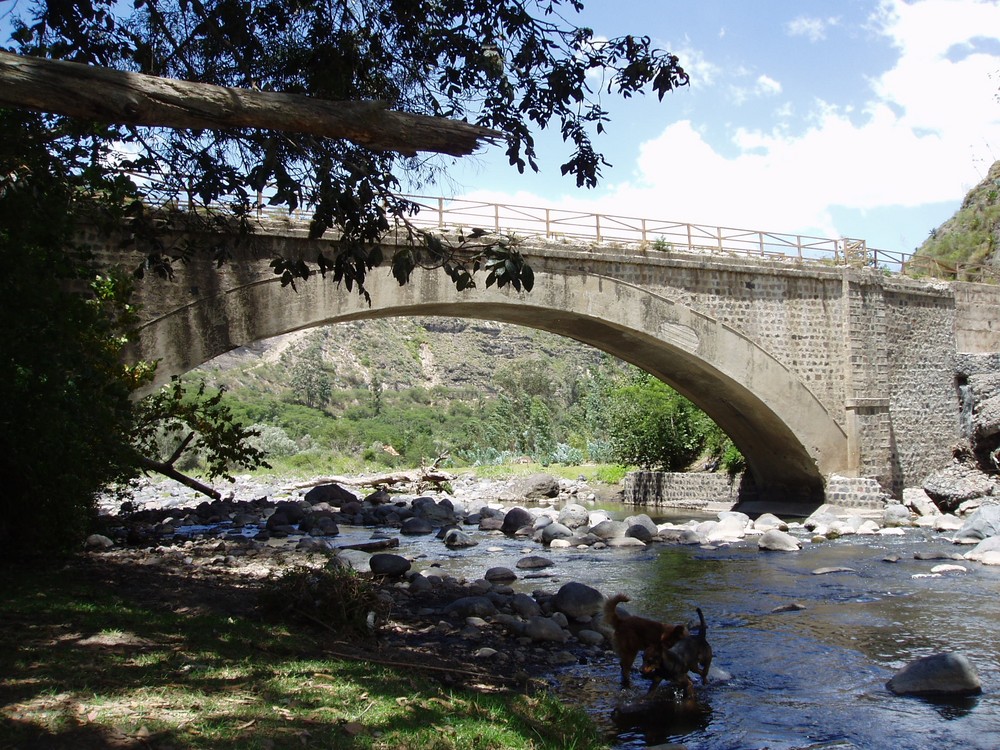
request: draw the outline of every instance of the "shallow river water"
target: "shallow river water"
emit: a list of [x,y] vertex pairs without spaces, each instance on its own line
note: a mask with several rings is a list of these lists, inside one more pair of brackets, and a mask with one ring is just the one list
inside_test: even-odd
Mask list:
[[[616,708],[642,698],[647,685],[636,672],[632,690],[619,689],[619,668],[612,654],[556,671],[554,685],[565,701],[586,708],[614,748],[640,748],[673,743],[691,750],[783,750],[813,748],[877,750],[1000,750],[1000,569],[962,561],[966,571],[930,576],[932,567],[954,560],[916,560],[915,553],[961,553],[967,550],[930,531],[909,528],[903,536],[853,536],[806,546],[798,552],[760,552],[754,540],[713,548],[658,543],[642,549],[549,550],[529,541],[471,531],[479,546],[453,552],[432,536],[402,538],[399,553],[416,557],[415,569],[436,565],[445,573],[479,579],[490,566],[510,567],[527,554],[546,556],[556,563],[537,577],[522,576],[513,586],[521,591],[554,590],[567,581],[588,583],[607,595],[627,593],[628,611],[671,623],[695,620],[695,606],[704,610],[717,678],[700,688],[694,706],[666,701],[645,721],[622,720]],[[976,668],[983,683],[983,695],[951,702],[894,696],[884,684],[896,671],[918,657],[946,651],[964,652]],[[658,522],[688,520],[691,515],[666,517],[654,509],[604,506],[617,518],[645,511]],[[343,528],[336,545],[370,540],[373,529]],[[813,574],[820,568],[849,568],[840,572]],[[802,609],[775,611],[793,603]]]
[[[619,702],[641,697],[647,685],[637,674],[633,690],[621,692],[615,659],[564,668],[555,676],[563,698],[588,709],[616,748],[638,748],[676,742],[690,749],[729,750],[804,748],[861,748],[867,750],[1000,749],[1000,569],[962,562],[968,572],[926,577],[934,566],[951,561],[914,559],[915,552],[965,552],[933,532],[911,529],[903,536],[856,536],[807,546],[799,552],[759,552],[753,540],[716,549],[658,544],[642,550],[563,551],[532,550],[555,561],[554,581],[521,580],[519,587],[554,589],[570,579],[590,584],[608,595],[621,591],[630,595],[629,612],[677,623],[695,618],[694,606],[703,608],[717,668],[729,675],[698,689],[697,707],[664,704],[653,721],[636,726],[614,719]],[[984,685],[983,695],[950,703],[894,696],[884,683],[912,659],[943,651],[961,651],[974,663]],[[440,546],[433,557],[454,574],[481,576],[486,566],[513,566],[528,549],[524,542],[489,536],[477,547],[441,560]],[[815,575],[812,571],[826,567],[851,568],[847,571]],[[797,611],[773,611],[794,602],[805,607]]]

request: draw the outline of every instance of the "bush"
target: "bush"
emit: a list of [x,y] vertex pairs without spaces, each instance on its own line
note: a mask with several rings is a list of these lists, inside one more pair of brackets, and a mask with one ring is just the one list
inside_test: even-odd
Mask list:
[[378,626],[386,620],[389,606],[379,596],[379,588],[371,579],[363,576],[352,568],[330,562],[325,568],[293,567],[267,581],[259,595],[259,606],[265,615],[278,619],[327,628],[344,637],[374,635]]

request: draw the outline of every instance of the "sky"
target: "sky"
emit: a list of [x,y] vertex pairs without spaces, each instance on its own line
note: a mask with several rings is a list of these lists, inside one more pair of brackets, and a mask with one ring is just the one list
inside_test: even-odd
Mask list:
[[577,188],[573,178],[560,176],[559,165],[570,156],[556,134],[544,134],[538,145],[543,172],[521,174],[507,165],[502,146],[454,163],[446,192],[455,197],[774,232],[863,239],[873,248],[909,253],[958,209],[966,193],[983,179],[992,163],[1000,158],[1000,0],[700,0],[682,3],[663,0],[585,0],[586,10],[577,20],[605,39],[628,33],[650,35],[656,47],[676,53],[692,82],[657,101],[655,94],[624,101],[605,95],[601,101],[612,117],[607,135],[597,137],[597,147],[612,164],[597,189]]

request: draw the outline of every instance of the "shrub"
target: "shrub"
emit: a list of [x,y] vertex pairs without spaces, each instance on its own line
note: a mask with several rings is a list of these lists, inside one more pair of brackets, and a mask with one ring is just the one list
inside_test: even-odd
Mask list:
[[374,635],[378,626],[386,620],[389,605],[379,595],[379,588],[371,579],[363,576],[352,568],[331,562],[325,568],[293,567],[266,582],[259,595],[259,606],[266,616],[325,628],[345,637]]

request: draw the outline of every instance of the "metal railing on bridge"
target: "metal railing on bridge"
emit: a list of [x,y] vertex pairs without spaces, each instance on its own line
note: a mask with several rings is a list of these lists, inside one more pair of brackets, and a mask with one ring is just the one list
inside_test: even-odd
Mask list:
[[[620,245],[652,251],[723,254],[779,260],[809,262],[840,266],[866,267],[909,276],[1000,283],[1000,267],[980,264],[947,264],[931,257],[870,247],[864,239],[833,238],[615,215],[555,208],[419,195],[402,195],[421,210],[407,220],[418,228],[447,230],[479,228],[492,232],[582,245]],[[287,209],[269,206],[258,194],[258,215],[286,214]]]

